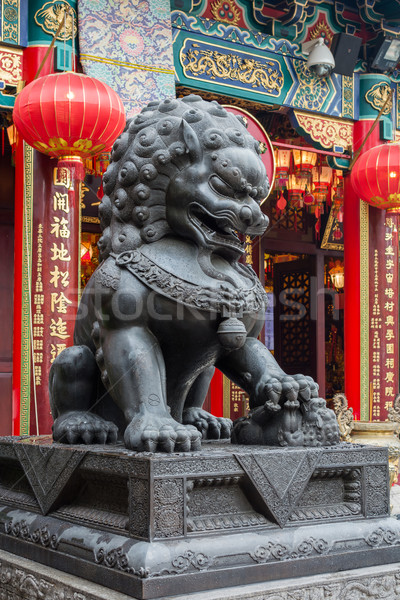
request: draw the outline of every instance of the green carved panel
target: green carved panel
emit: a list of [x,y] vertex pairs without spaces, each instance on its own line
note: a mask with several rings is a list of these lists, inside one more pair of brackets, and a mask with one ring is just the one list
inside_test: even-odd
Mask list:
[[[65,26],[57,37],[57,41],[71,45],[72,35],[75,39],[75,44],[77,44],[77,4],[76,0],[68,0],[68,2],[57,0],[30,0],[29,5],[29,20],[28,31],[29,45],[50,44],[58,28],[60,20],[64,20]],[[73,11],[73,15],[65,15],[65,7],[66,3],[70,5]]]
[[300,50],[300,46],[285,39],[278,39],[259,32],[246,30],[219,22],[202,19],[176,11],[172,15],[174,58],[177,81],[183,86],[221,95],[245,99],[254,102],[301,109],[323,113],[338,118],[354,118],[354,108],[353,78],[347,78],[345,91],[342,76],[335,74],[323,79],[314,76],[306,67],[306,61]]
[[244,97],[250,100],[282,104],[286,96],[285,83],[291,79],[289,72],[284,61],[279,61],[274,53],[253,51],[249,52],[244,48],[221,42],[212,42],[199,35],[194,34],[190,36],[182,35],[179,41],[174,46],[175,56],[175,66],[179,82],[185,85],[193,85],[206,91],[223,91],[225,94]]

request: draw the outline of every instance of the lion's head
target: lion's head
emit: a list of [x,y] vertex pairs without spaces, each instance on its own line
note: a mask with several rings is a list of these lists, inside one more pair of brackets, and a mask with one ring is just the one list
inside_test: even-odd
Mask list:
[[178,235],[195,242],[201,249],[239,257],[243,250],[235,231],[252,235],[262,235],[268,224],[268,218],[261,212],[260,202],[268,194],[269,185],[264,166],[259,155],[259,144],[247,131],[241,119],[228,112],[216,102],[206,102],[200,96],[191,95],[181,99],[168,99],[161,102],[152,102],[137,116],[128,122],[125,130],[115,143],[111,155],[111,161],[103,180],[105,194],[100,207],[100,216],[103,233],[99,246],[103,259],[111,252],[117,253],[138,248],[141,244],[151,243],[167,235]]

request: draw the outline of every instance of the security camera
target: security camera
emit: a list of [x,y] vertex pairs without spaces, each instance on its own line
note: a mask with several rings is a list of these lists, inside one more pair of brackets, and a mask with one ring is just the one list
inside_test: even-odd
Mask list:
[[323,38],[318,38],[302,44],[302,50],[305,55],[308,55],[307,66],[311,73],[320,78],[328,76],[333,70],[335,66],[335,60],[330,50],[325,43]]

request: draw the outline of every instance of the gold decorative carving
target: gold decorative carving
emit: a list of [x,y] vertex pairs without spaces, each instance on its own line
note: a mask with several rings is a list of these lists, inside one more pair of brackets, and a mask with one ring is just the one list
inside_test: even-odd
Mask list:
[[393,406],[388,409],[388,414],[387,416],[388,420],[396,423],[400,423],[400,394],[399,394],[395,397],[394,401]]
[[68,40],[77,35],[77,18],[76,11],[70,6],[71,12],[66,13],[66,3],[59,0],[53,0],[45,3],[35,14],[34,18],[37,25],[46,33],[52,36],[57,32],[60,22],[65,20],[65,27],[61,29],[61,31],[57,38],[59,40]]
[[81,222],[87,223],[100,224],[100,219],[97,217],[86,216],[82,216],[81,220],[83,221]]
[[309,110],[313,112],[322,111],[323,106],[329,96],[330,90],[329,86],[325,78],[321,78],[316,76],[308,69],[304,60],[295,59],[292,64],[297,75],[297,80],[298,88],[293,99],[292,103],[295,108]]
[[315,115],[295,110],[294,113],[298,124],[313,140],[325,148],[331,148],[335,146],[339,146],[345,149],[352,147],[353,141],[353,124],[346,121],[342,121],[327,117],[323,118],[319,115]]
[[333,396],[334,411],[338,422],[341,441],[350,442],[352,441],[350,435],[354,427],[354,422],[353,409],[349,408],[347,399],[344,393],[338,393]]
[[310,30],[309,35],[310,40],[322,37],[328,40],[330,46],[333,36],[333,32],[330,28],[327,23],[323,21],[320,21]]
[[334,230],[339,226],[335,218],[335,211],[332,206],[330,211],[328,219],[323,238],[321,244],[322,249],[342,251],[344,250],[344,245],[342,241],[342,243],[329,241],[332,230]]
[[[382,108],[386,102],[388,98],[391,93],[391,87],[386,81],[382,81],[375,84],[367,91],[365,95],[365,99],[375,110],[379,112]],[[392,110],[392,100],[390,100],[387,105],[383,112],[384,116],[390,114]]]
[[354,118],[354,83],[353,76],[342,76],[342,117]]
[[[225,22],[233,25],[237,25],[240,19],[240,13],[235,4],[234,0],[217,0],[211,3],[211,13],[214,19],[217,21]],[[226,5],[230,8],[225,8]],[[222,16],[221,12],[225,13]]]
[[231,53],[227,55],[216,50],[200,49],[197,43],[193,43],[191,48],[181,55],[181,63],[186,77],[189,70],[195,76],[207,75],[206,81],[218,79],[225,80],[238,81],[252,88],[262,87],[267,94],[278,96],[282,90],[283,84],[283,75],[278,62],[273,60],[267,60],[263,62],[257,61],[249,53],[249,58],[243,58],[242,56]]
[[19,43],[19,0],[8,0],[2,3],[3,4],[2,35],[2,41],[9,43]]
[[23,141],[24,155],[24,205],[25,223],[23,229],[23,234],[22,281],[21,330],[21,373],[20,384],[21,388],[20,395],[20,435],[29,435],[30,413],[31,362],[31,310],[29,289],[30,289],[32,257],[32,226],[33,204],[33,193],[34,149]]
[[0,80],[7,84],[16,85],[22,78],[22,51],[18,50],[11,50],[0,45]]

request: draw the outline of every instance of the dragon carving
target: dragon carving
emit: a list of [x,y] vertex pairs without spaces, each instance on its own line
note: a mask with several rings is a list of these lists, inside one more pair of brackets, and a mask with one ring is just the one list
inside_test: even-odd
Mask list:
[[213,80],[217,78],[235,80],[254,88],[263,87],[269,94],[279,95],[283,86],[283,76],[278,63],[271,61],[260,62],[253,59],[242,59],[241,57],[231,54],[226,55],[213,50],[188,50],[186,55],[188,62],[185,63],[185,70],[190,71],[197,76],[205,74]]

